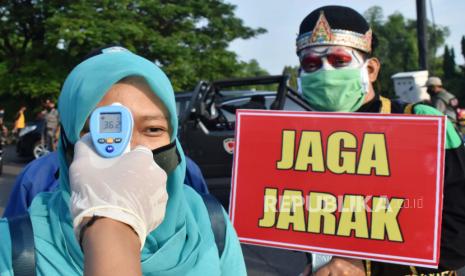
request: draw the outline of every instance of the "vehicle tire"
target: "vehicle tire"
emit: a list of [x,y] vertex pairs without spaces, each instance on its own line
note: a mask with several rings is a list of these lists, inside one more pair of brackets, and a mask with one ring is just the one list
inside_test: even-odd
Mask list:
[[33,155],[35,159],[37,159],[49,153],[50,152],[45,144],[41,143],[41,141],[37,141],[34,145],[33,150]]

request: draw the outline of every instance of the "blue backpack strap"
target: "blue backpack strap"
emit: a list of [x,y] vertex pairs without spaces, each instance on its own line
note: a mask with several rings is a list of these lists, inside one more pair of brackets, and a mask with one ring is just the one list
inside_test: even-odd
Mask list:
[[8,219],[9,228],[11,240],[12,248],[12,263],[13,271],[15,276],[32,276],[36,275],[35,258],[35,252],[34,239],[32,225],[31,220],[27,212],[26,214],[9,218]]
[[191,187],[195,190],[200,194],[208,194],[209,192],[208,187],[204,178],[201,171],[200,167],[191,159],[187,156],[185,156],[186,163],[186,167],[185,184]]
[[207,208],[212,227],[213,235],[214,233],[215,242],[217,246],[220,258],[224,250],[225,245],[226,231],[226,223],[224,218],[222,205],[219,203],[215,197],[209,194],[200,194]]

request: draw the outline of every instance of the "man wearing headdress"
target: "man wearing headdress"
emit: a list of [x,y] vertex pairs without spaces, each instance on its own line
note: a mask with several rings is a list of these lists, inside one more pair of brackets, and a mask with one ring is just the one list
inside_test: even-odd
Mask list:
[[[411,105],[395,100],[390,100],[379,95],[373,87],[381,67],[380,61],[373,55],[377,42],[376,38],[366,20],[357,12],[351,8],[339,6],[326,6],[316,9],[304,18],[300,26],[296,49],[301,69],[300,79],[302,95],[314,111],[393,113],[407,113],[420,115],[441,115],[440,112],[431,107],[419,104]],[[465,150],[460,137],[448,121],[446,139],[444,195],[440,261],[438,270],[334,257],[328,262],[320,267],[313,267],[313,271],[318,275],[417,275],[449,271],[442,275],[454,274],[455,270],[465,265],[465,202]],[[308,275],[312,269],[309,265],[303,274]],[[314,254],[314,259],[319,257]]]

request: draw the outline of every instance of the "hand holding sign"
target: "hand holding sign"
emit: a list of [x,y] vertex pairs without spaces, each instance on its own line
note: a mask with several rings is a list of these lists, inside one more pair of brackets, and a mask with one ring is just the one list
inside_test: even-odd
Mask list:
[[[342,275],[361,276],[365,276],[365,269],[361,260],[350,259],[344,258],[333,258],[328,264],[321,268],[315,273],[312,275],[317,276]],[[310,275],[312,274],[307,274]]]

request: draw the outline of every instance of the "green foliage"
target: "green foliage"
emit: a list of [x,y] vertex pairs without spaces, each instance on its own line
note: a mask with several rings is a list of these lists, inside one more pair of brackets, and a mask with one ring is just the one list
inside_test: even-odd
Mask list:
[[297,86],[297,81],[299,66],[293,66],[295,67],[290,66],[286,66],[283,70],[283,74],[286,74],[290,76],[288,85],[292,88],[297,91],[298,87]]
[[[381,69],[375,88],[384,95],[391,98],[395,97],[395,94],[391,76],[398,72],[419,70],[416,25],[416,20],[405,19],[403,15],[397,12],[389,16],[384,20],[382,8],[377,5],[368,9],[364,14],[365,17],[370,24],[378,40],[378,44],[373,55],[379,59],[381,63]],[[444,42],[449,33],[447,27],[433,26],[428,24],[427,32],[428,34],[428,39],[427,43],[428,47],[428,62],[431,72],[440,73],[441,69],[441,65],[440,58],[436,58],[436,51]]]
[[[461,43],[461,52],[464,59],[465,59],[465,36],[462,36]],[[462,78],[465,79],[465,64],[461,65],[459,65],[460,68],[462,72]],[[464,91],[465,89],[465,84],[464,86]]]
[[253,59],[248,62],[242,62],[240,63],[241,67],[240,72],[236,75],[239,77],[248,77],[265,76],[270,74],[267,71],[260,67],[258,62],[254,59]]
[[[443,84],[446,89],[447,90],[452,93],[458,98],[460,107],[465,107],[465,65],[460,66],[463,72],[459,72],[459,71],[455,62],[455,53],[453,48],[446,45],[444,50],[443,61],[442,65],[444,73],[443,78]],[[465,40],[462,36],[462,55],[464,48]]]
[[[445,40],[450,34],[448,27],[434,26],[434,27],[430,24],[428,24],[427,29],[427,34],[428,38],[427,43],[428,50],[427,54],[429,74],[434,75],[440,75],[443,73],[441,64],[442,60],[440,56],[437,56],[437,50],[439,50],[445,42]],[[413,21],[414,26],[417,24]]]
[[443,61],[443,68],[444,78],[447,79],[454,78],[457,74],[456,70],[455,57],[455,53],[453,48],[449,49],[447,45],[446,45],[444,50]]
[[[269,74],[267,71],[260,67],[258,62],[254,58],[248,62],[240,62],[240,67],[239,71],[235,74],[233,78],[244,78],[253,77],[268,76]],[[277,85],[272,84],[270,85],[253,85],[239,86],[227,88],[233,90],[248,90],[277,91]]]
[[260,69],[257,62],[247,63],[239,62],[235,53],[227,50],[228,44],[235,39],[247,39],[265,32],[262,28],[255,29],[244,26],[243,21],[234,15],[235,6],[219,0],[184,0],[180,1],[168,0],[102,0],[65,1],[59,0],[11,0],[0,2],[0,90],[0,95],[13,95],[32,99],[58,95],[60,87],[69,71],[91,50],[108,44],[119,44],[153,61],[163,68],[172,81],[175,90],[183,90],[192,89],[200,79],[215,79],[232,77],[253,71],[257,73]]

